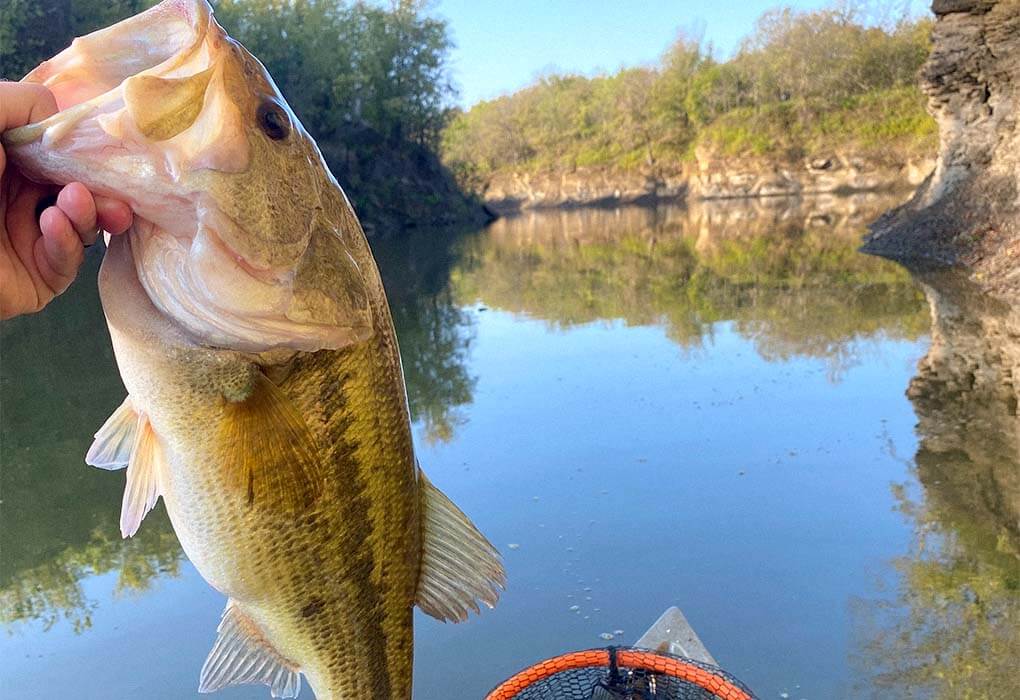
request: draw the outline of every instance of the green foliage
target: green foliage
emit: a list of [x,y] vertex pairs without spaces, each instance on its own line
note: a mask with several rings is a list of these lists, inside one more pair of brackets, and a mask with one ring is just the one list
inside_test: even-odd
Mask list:
[[765,156],[793,159],[812,154],[823,154],[839,148],[878,158],[900,158],[904,154],[930,151],[937,146],[937,131],[935,123],[926,112],[924,96],[913,87],[899,87],[848,97],[836,104],[820,98],[804,98],[757,107],[741,107],[727,112],[704,127],[699,136],[699,144],[722,156]]
[[[297,113],[316,137],[329,138],[352,124],[366,125],[396,143],[404,139],[426,144],[434,143],[446,117],[446,102],[451,92],[445,61],[451,44],[443,21],[425,15],[425,0],[394,0],[387,9],[368,3],[331,0],[214,0],[217,21],[264,62]],[[153,0],[11,0],[0,9],[0,64],[4,78],[17,79],[68,45],[73,38],[111,24],[157,3]]]
[[319,138],[331,138],[356,125],[366,125],[394,143],[405,139],[428,145],[436,139],[445,117],[446,100],[451,90],[447,74],[446,56],[451,44],[443,21],[424,15],[424,0],[396,0],[387,10],[364,2],[349,3],[338,0],[220,0],[216,5],[216,16],[226,29],[264,62],[304,124]]
[[16,80],[21,78],[34,67],[66,47],[74,37],[86,34],[137,13],[155,4],[157,0],[8,0],[0,5],[0,78]]
[[765,12],[734,58],[720,64],[698,38],[681,34],[655,67],[627,69],[593,78],[551,75],[518,92],[483,103],[455,116],[442,137],[443,154],[448,165],[471,184],[498,170],[531,170],[597,165],[630,168],[688,159],[698,145],[733,156],[801,157],[817,149],[856,148],[909,157],[930,151],[935,145],[935,124],[924,110],[924,100],[914,80],[929,50],[930,21],[872,17],[851,2],[832,9],[804,13],[786,8]]

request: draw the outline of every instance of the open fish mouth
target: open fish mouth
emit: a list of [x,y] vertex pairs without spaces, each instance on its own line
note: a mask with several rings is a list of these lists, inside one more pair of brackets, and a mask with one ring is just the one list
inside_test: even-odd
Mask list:
[[[59,184],[80,181],[95,193],[124,200],[133,208],[136,223],[128,238],[137,275],[153,304],[200,344],[254,353],[281,348],[305,351],[341,348],[372,336],[372,314],[359,265],[346,249],[338,225],[326,219],[319,180],[333,183],[309,137],[286,105],[265,69],[218,25],[206,0],[167,0],[145,12],[84,37],[28,74],[23,80],[45,84],[55,96],[59,112],[42,121],[3,133],[2,139],[12,161],[32,178]],[[278,147],[258,131],[258,118],[268,103],[291,137]],[[305,200],[290,202],[294,214],[259,200],[258,193],[271,193],[284,186]],[[280,162],[302,166],[281,185]],[[329,264],[309,257],[328,254]]]
[[[223,99],[227,46],[233,43],[213,19],[209,5],[203,1],[172,0],[100,31],[75,39],[71,46],[31,71],[23,80],[43,84],[53,92],[59,112],[44,120],[4,133],[4,145],[26,153],[31,149],[47,151],[22,157],[26,169],[44,178],[66,177],[72,174],[88,180],[93,189],[117,194],[124,177],[151,177],[161,165],[171,177],[187,168],[205,167],[237,172],[247,168],[245,136],[235,106]],[[146,203],[140,196],[135,203],[142,209]],[[162,156],[165,162],[157,164],[155,156]]]

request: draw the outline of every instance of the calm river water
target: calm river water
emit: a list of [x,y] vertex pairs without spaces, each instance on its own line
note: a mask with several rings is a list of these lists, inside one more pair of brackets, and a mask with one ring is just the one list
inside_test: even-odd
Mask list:
[[[416,699],[475,699],[522,666],[564,651],[635,640],[668,605],[680,605],[719,662],[765,698],[1010,697],[1020,653],[1020,466],[1014,369],[1020,368],[1017,328],[1003,311],[942,280],[917,283],[899,266],[855,253],[866,222],[890,202],[828,201],[554,212],[503,219],[481,232],[427,232],[377,246],[403,353],[419,457],[430,478],[458,503],[504,553],[510,584],[499,607],[459,626],[417,616]],[[121,541],[117,525],[124,475],[86,468],[82,460],[93,433],[123,397],[95,287],[95,254],[87,275],[44,313],[4,324],[2,331],[0,531],[0,696],[40,699],[196,698],[197,680],[224,602],[184,558],[160,505],[133,540]],[[223,690],[217,698],[269,698],[260,686]]]

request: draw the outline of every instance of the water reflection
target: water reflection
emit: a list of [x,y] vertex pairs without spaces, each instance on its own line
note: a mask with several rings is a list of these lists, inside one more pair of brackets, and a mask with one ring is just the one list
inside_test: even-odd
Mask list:
[[[794,353],[827,358],[836,374],[854,361],[854,339],[877,334],[914,338],[925,330],[926,320],[914,286],[898,268],[854,253],[862,224],[890,203],[880,200],[843,200],[780,206],[723,202],[691,208],[637,208],[532,214],[500,221],[485,232],[438,231],[375,245],[401,343],[411,411],[430,441],[450,440],[464,419],[477,381],[468,368],[474,317],[462,308],[474,301],[539,317],[561,326],[618,318],[630,324],[666,323],[670,337],[684,347],[701,346],[718,320],[732,320],[766,358],[782,359]],[[4,324],[2,331],[2,453],[0,527],[0,621],[40,620],[49,625],[66,618],[78,631],[89,627],[94,604],[82,590],[82,578],[116,572],[119,590],[143,590],[155,576],[175,574],[182,555],[161,507],[132,540],[120,540],[117,523],[123,475],[86,469],[81,460],[94,431],[124,396],[102,319],[94,278],[100,257],[94,251],[74,288],[42,313]]]
[[381,270],[399,341],[412,420],[423,424],[426,438],[431,442],[452,440],[455,428],[465,420],[463,408],[470,404],[476,379],[467,371],[467,356],[473,336],[470,317],[454,301],[449,284],[451,270],[457,263],[456,242],[468,232],[452,230],[433,230],[425,234],[399,240],[374,241],[372,248]]
[[3,409],[0,424],[0,553],[0,623],[40,619],[47,627],[64,618],[77,630],[89,628],[94,604],[84,592],[80,583],[86,576],[116,572],[118,590],[144,590],[156,576],[175,573],[182,554],[162,508],[147,519],[145,531],[132,540],[122,542],[117,522],[124,476],[87,468],[82,460],[93,433],[124,397],[104,323],[94,279],[100,256],[92,252],[83,271],[83,278],[69,293],[57,299],[46,312],[5,322],[0,330],[0,405]]
[[670,337],[684,348],[701,347],[718,321],[732,321],[742,336],[753,339],[761,356],[778,361],[797,355],[826,359],[834,379],[856,362],[860,339],[878,336],[895,339],[913,339],[927,331],[928,321],[920,294],[904,269],[857,252],[863,227],[892,203],[885,197],[795,202],[748,201],[692,203],[690,208],[575,210],[552,213],[532,213],[495,222],[486,234],[464,242],[462,260],[452,275],[456,296],[463,304],[479,300],[493,307],[527,314],[563,327],[605,319],[622,319],[630,325],[666,324]]
[[923,286],[932,311],[932,344],[907,392],[918,418],[918,447],[914,463],[922,493],[915,497],[905,488],[896,489],[902,510],[915,524],[913,550],[896,564],[903,575],[893,601],[861,605],[862,641],[861,666],[876,685],[897,697],[978,698],[1013,698],[1018,688],[1016,665],[1020,655],[1020,423],[1017,416],[1020,368],[1020,314],[986,298],[962,280],[948,273],[925,278]]
[[[752,588],[773,591],[739,610],[706,594],[696,609],[711,637],[713,620],[733,614],[726,629],[737,629],[761,610],[762,627],[742,631],[748,647],[716,630],[715,644],[744,659],[767,659],[775,625],[797,617],[817,648],[799,651],[843,663],[842,630],[821,629],[858,586],[852,572],[803,570],[805,588],[792,609],[774,601],[802,557],[826,559],[888,545],[885,558],[903,550],[878,524],[852,548],[833,524],[869,508],[888,514],[889,464],[871,457],[872,411],[901,412],[900,443],[908,439],[912,419],[900,393],[911,365],[882,366],[919,346],[881,341],[922,340],[934,318],[933,344],[909,390],[919,424],[913,481],[895,494],[916,535],[915,548],[898,563],[896,598],[857,606],[861,682],[896,698],[926,687],[939,696],[1007,697],[1011,666],[1020,655],[1020,437],[1015,380],[1020,364],[1020,322],[962,288],[927,279],[923,294],[901,267],[855,253],[863,226],[892,202],[867,199],[712,203],[696,206],[529,213],[474,232],[435,231],[374,244],[398,330],[412,414],[430,444],[433,471],[456,485],[456,473],[484,460],[486,474],[509,499],[512,484],[532,478],[519,496],[536,510],[559,488],[574,511],[558,505],[541,517],[564,532],[591,522],[589,494],[605,485],[568,483],[581,463],[590,477],[616,470],[617,461],[675,489],[697,482],[712,493],[739,494],[740,519],[706,512],[688,524],[699,567],[675,575],[692,597],[714,585],[730,563],[713,559],[717,536],[764,573]],[[182,567],[182,555],[160,506],[133,540],[120,540],[117,521],[124,476],[86,468],[81,462],[91,435],[123,397],[96,294],[94,255],[79,283],[44,313],[2,325],[0,460],[0,622],[32,633],[58,623],[99,636],[101,614],[88,581],[106,573],[115,592],[139,591]],[[493,349],[530,343],[576,353],[556,370],[577,388],[594,425],[604,413],[617,435],[605,445],[565,433],[560,444],[543,444],[518,424],[570,422],[539,403],[551,395],[538,381],[495,382],[508,358]],[[535,573],[552,570],[537,537],[529,544],[513,500],[489,507],[504,542],[526,542],[512,559],[520,585],[507,596],[506,614],[485,619],[485,628],[457,628],[456,635],[478,634],[478,648],[520,654],[512,622],[534,613],[539,628],[551,613],[539,588],[555,586]],[[617,385],[586,364],[603,349],[591,340],[618,342],[660,364],[642,369],[637,359]],[[643,510],[615,523],[611,531],[630,537],[636,529],[672,521]],[[556,331],[607,321],[593,333],[549,333],[545,325],[481,311],[482,306],[537,318]],[[577,643],[552,622],[546,633],[550,654]],[[787,490],[818,488],[813,503],[799,503],[773,491],[778,484]],[[746,405],[737,400],[752,382],[761,382],[761,395]],[[671,390],[616,394],[625,383]],[[821,416],[810,432],[803,429],[804,405]],[[611,600],[608,588],[603,610],[624,609],[623,593]],[[746,435],[734,442],[728,426],[746,419]],[[841,668],[818,671],[817,687],[839,675]],[[775,659],[752,671],[771,682],[767,669],[784,665]],[[619,324],[657,327],[626,335]],[[538,351],[511,368],[545,361]],[[783,575],[768,573],[774,561],[786,561]],[[825,490],[857,489],[842,500]],[[801,656],[795,647],[782,652],[785,661]],[[583,372],[569,376],[566,365],[582,365]],[[476,683],[483,688],[499,679],[487,676]],[[438,655],[437,676],[450,660]],[[598,642],[586,630],[580,644]]]

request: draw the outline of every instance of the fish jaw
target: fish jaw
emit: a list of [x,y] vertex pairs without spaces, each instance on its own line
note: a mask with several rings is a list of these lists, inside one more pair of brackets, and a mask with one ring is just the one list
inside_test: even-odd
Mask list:
[[[138,277],[155,306],[201,344],[252,353],[338,349],[362,342],[375,334],[370,296],[376,270],[359,248],[367,247],[355,217],[312,142],[259,62],[222,31],[205,0],[168,0],[139,15],[80,39],[26,76],[27,81],[43,83],[53,91],[60,111],[45,120],[6,132],[1,137],[10,160],[33,179],[60,184],[80,181],[96,194],[127,201],[135,216],[133,256]],[[286,144],[273,144],[258,130],[257,115],[267,102],[280,111],[294,129]]]
[[[5,132],[1,139],[12,162],[33,179],[62,185],[80,181],[96,194],[124,199],[138,216],[170,230],[182,226],[181,207],[193,206],[195,183],[184,182],[188,168],[214,163],[225,170],[240,171],[246,167],[246,150],[238,117],[230,112],[229,105],[210,104],[222,78],[205,73],[222,71],[221,55],[227,36],[213,19],[206,0],[168,0],[138,15],[74,41],[72,45],[32,71],[22,80],[46,85],[56,98],[58,112],[44,120]],[[201,74],[207,89],[180,95],[170,106],[177,112],[189,112],[188,96],[201,117],[171,136],[164,132],[153,138],[151,123],[160,115],[157,106],[144,104],[170,95],[155,95],[145,87],[153,81],[186,83]],[[217,146],[216,154],[198,152],[209,139],[223,136],[226,131],[236,135]]]

